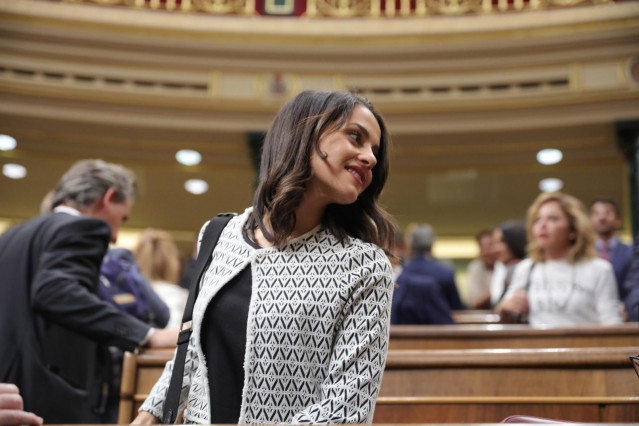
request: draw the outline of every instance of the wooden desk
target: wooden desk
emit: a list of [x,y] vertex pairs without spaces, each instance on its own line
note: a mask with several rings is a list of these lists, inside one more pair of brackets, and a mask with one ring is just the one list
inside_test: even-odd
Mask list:
[[402,398],[378,397],[373,423],[390,423],[399,424],[434,423],[438,424],[449,423],[496,423],[514,414],[533,416],[566,421],[594,423],[624,423],[636,425],[639,417],[639,397],[611,398],[599,397],[595,398],[541,397],[430,397],[408,397]]
[[468,324],[464,325],[391,325],[389,349],[393,350],[400,349],[484,349],[507,348],[557,348],[580,347],[625,347],[639,345],[639,323],[628,323],[620,325],[604,326],[586,326],[547,328],[534,328],[528,325],[499,324],[477,325]]
[[[410,350],[390,351],[375,414],[375,423],[447,423],[498,422],[509,415],[522,414],[576,421],[601,422],[639,422],[639,380],[632,368],[628,356],[639,353],[639,346],[627,348],[584,348],[493,350]],[[160,350],[146,350],[139,354],[125,353],[123,372],[119,424],[128,424],[137,414],[137,410],[162,372],[165,364],[173,355],[173,349]]]
[[639,347],[623,348],[572,348],[550,349],[474,350],[424,350],[390,351],[375,414],[375,422],[390,423],[453,422],[497,422],[510,415],[519,414],[586,422],[639,422],[639,379],[635,375],[628,357],[639,352]]

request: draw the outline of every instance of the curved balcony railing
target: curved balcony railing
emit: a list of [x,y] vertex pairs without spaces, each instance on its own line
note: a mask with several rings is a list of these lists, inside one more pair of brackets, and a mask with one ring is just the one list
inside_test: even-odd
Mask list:
[[492,13],[526,11],[607,3],[613,3],[613,0],[60,0],[65,2],[78,3],[88,3],[112,6],[121,6],[142,9],[187,12],[207,13],[219,15],[259,15],[322,17],[343,18],[421,17],[441,15],[487,14]]

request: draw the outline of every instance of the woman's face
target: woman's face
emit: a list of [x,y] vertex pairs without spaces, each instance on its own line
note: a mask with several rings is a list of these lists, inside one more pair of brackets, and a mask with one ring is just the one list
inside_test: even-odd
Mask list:
[[514,256],[508,246],[503,240],[503,233],[500,228],[496,228],[493,232],[493,253],[496,259],[501,262],[505,264],[513,260]]
[[553,254],[556,253],[560,254],[568,250],[571,244],[571,236],[572,232],[568,216],[564,212],[557,201],[549,201],[541,205],[534,219],[532,230],[533,237],[536,241],[538,246],[547,253]]
[[380,148],[381,129],[373,113],[365,107],[357,104],[342,127],[333,132],[324,134],[320,137],[319,146],[320,151],[326,154],[326,158],[322,158],[314,151],[311,158],[311,167],[313,171],[313,176],[307,186],[307,195],[324,206],[333,203],[345,205],[354,203],[358,196],[372,183],[372,170],[377,162],[376,157]]

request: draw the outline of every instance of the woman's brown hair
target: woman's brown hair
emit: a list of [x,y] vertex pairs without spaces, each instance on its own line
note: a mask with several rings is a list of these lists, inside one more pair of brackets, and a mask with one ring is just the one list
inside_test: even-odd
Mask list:
[[178,282],[180,271],[180,259],[178,249],[172,237],[168,232],[156,229],[148,228],[142,232],[134,250],[134,254],[142,273],[151,281],[160,280],[175,284]]
[[[324,158],[325,154],[319,150],[319,140],[325,134],[339,129],[346,121],[356,106],[360,105],[371,111],[379,124],[381,132],[377,163],[372,170],[373,178],[371,183],[353,204],[346,205],[330,204],[323,215],[322,225],[327,228],[342,242],[349,236],[376,244],[389,252],[394,242],[393,218],[377,202],[389,174],[389,137],[384,121],[367,99],[349,92],[304,91],[287,103],[278,113],[266,135],[261,156],[260,181],[254,196],[254,210],[248,224],[250,230],[259,226],[265,237],[279,247],[284,245],[295,227],[295,212],[300,203],[308,182],[312,178],[311,157],[314,153]],[[271,233],[262,221],[266,218],[269,222]]]

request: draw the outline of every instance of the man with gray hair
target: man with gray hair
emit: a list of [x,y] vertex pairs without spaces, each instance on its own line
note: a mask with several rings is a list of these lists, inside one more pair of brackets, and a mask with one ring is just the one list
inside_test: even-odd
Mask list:
[[75,164],[64,175],[55,189],[51,201],[52,212],[38,216],[11,229],[0,236],[0,378],[0,382],[17,384],[24,401],[24,409],[42,417],[46,423],[100,423],[104,414],[105,388],[108,372],[106,346],[116,346],[126,350],[133,350],[143,343],[153,347],[171,346],[175,345],[175,330],[154,330],[148,325],[100,300],[97,294],[101,263],[110,242],[115,242],[121,225],[129,216],[137,192],[134,174],[121,166],[98,160],[84,160]]
[[[461,301],[455,280],[455,272],[444,264],[433,258],[431,253],[435,239],[435,232],[432,226],[425,224],[420,224],[413,232],[410,237],[412,256],[411,260],[405,264],[401,275],[412,276],[420,276],[427,277],[438,285],[444,298],[448,304],[449,310],[458,310],[464,308]],[[400,276],[397,281],[401,287],[401,281],[407,277]]]
[[425,256],[430,255],[435,238],[435,234],[433,229],[429,224],[424,224],[417,227],[413,232],[411,236],[411,245],[413,256]]

